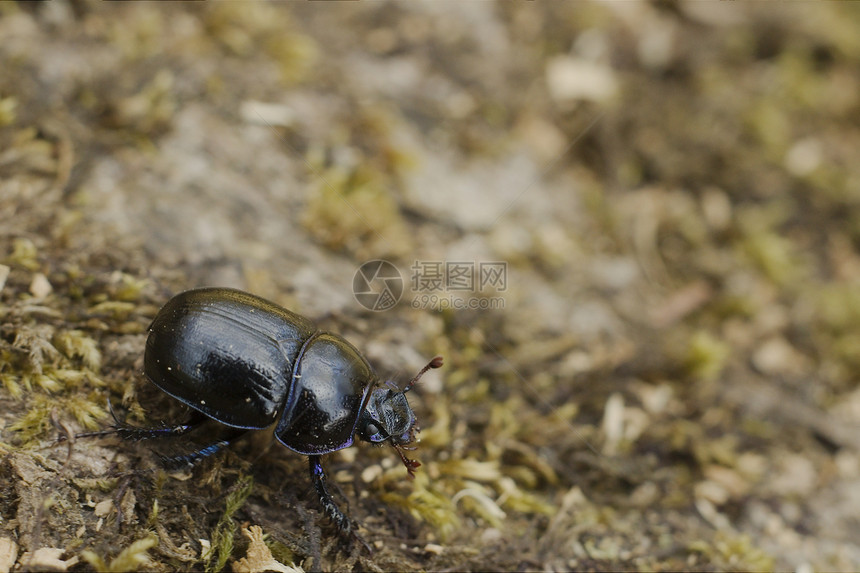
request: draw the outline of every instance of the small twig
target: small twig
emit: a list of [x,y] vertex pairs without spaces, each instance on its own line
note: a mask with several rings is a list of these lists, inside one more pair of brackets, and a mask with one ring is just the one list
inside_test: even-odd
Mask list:
[[75,434],[68,425],[62,422],[59,418],[58,410],[55,406],[51,411],[50,416],[51,421],[55,428],[63,434],[59,437],[57,441],[63,441],[63,439],[67,441],[67,457],[60,470],[63,474],[71,462],[75,440]]

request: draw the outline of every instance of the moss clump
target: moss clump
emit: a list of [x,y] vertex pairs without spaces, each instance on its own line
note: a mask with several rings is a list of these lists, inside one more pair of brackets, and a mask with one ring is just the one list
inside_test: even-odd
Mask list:
[[399,209],[393,198],[385,189],[385,179],[379,172],[366,168],[350,170],[339,167],[333,167],[320,174],[317,189],[309,199],[303,219],[304,226],[320,242],[332,249],[353,252],[360,257],[377,256],[400,256],[410,251],[411,241],[400,216]]
[[80,330],[61,331],[52,339],[55,347],[68,358],[73,359],[79,359],[84,366],[90,370],[97,371],[101,368],[102,357],[97,342]]
[[45,434],[49,429],[51,425],[50,419],[51,409],[55,407],[55,403],[48,396],[38,395],[34,397],[27,412],[12,424],[9,429],[18,433],[18,438],[25,446],[30,444],[39,437]]
[[[105,385],[98,375],[102,362],[102,356],[97,341],[81,330],[58,330],[47,324],[34,325],[22,320],[15,328],[15,337],[12,343],[4,343],[0,350],[0,382],[12,398],[27,400],[27,410],[10,425],[10,430],[18,432],[18,438],[26,447],[49,432],[54,411],[70,413],[83,428],[95,430],[99,421],[108,415],[102,406],[103,396],[96,392],[86,392],[85,387],[93,388]],[[14,306],[13,317],[20,307]]]
[[214,41],[220,49],[233,56],[242,57],[252,57],[261,52],[273,59],[278,66],[282,81],[288,84],[298,83],[306,78],[312,70],[319,51],[313,38],[298,31],[288,12],[275,8],[267,4],[244,5],[228,3],[216,3],[204,16],[204,22],[208,33],[207,40]]
[[714,540],[710,541],[701,540],[692,542],[689,546],[690,550],[700,554],[711,564],[719,570],[730,571],[774,571],[774,558],[755,546],[749,536],[722,532],[718,532]]
[[10,97],[0,98],[0,128],[11,124],[15,121],[17,107],[18,103],[16,97],[8,96]]
[[249,476],[241,476],[233,487],[232,491],[225,500],[225,510],[211,534],[211,548],[208,554],[204,556],[207,572],[221,571],[224,567],[233,550],[235,537],[238,527],[233,518],[234,514],[244,505],[253,488],[253,478]]
[[41,265],[38,259],[38,250],[34,242],[27,238],[15,238],[12,244],[13,249],[10,255],[3,261],[13,266],[19,266],[30,271],[35,271],[39,269]]
[[712,381],[717,378],[723,370],[730,355],[730,348],[728,344],[718,339],[706,331],[698,331],[691,339],[687,351],[686,366],[689,373],[694,377]]
[[109,572],[116,572],[135,571],[142,567],[147,567],[152,565],[148,553],[151,548],[157,545],[158,541],[156,536],[152,535],[136,541],[124,549],[113,559],[109,563],[101,556],[92,551],[87,550],[81,553],[81,557],[91,565],[98,571]]
[[408,510],[414,517],[430,524],[442,540],[448,540],[460,524],[460,520],[456,508],[450,497],[443,489],[431,484],[425,474],[417,474],[412,492],[406,495],[394,492],[385,493],[380,496],[382,501],[387,504]]

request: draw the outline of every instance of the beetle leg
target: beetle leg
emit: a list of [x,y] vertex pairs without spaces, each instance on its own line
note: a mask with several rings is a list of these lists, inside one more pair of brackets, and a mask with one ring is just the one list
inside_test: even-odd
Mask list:
[[168,456],[158,455],[162,463],[170,469],[179,469],[185,466],[192,466],[204,458],[215,454],[224,449],[248,431],[244,429],[235,429],[224,438],[216,442],[212,443],[197,450],[189,453],[173,456]]
[[405,447],[400,444],[392,444],[399,455],[404,465],[405,465],[410,479],[415,479],[415,469],[421,466],[420,462],[416,460],[408,458],[403,451],[403,449],[416,449]]
[[138,441],[162,437],[181,436],[191,431],[200,425],[208,419],[205,415],[192,409],[191,415],[188,421],[184,423],[176,425],[163,425],[156,427],[138,427],[128,424],[124,421],[120,421],[113,409],[112,404],[108,400],[109,410],[112,417],[115,423],[111,426],[111,432],[117,434],[123,439],[133,441]]
[[352,524],[349,519],[338,507],[328,490],[326,483],[327,477],[322,465],[320,456],[312,455],[309,458],[310,472],[312,481],[326,515],[335,522],[339,529],[346,533],[350,532],[352,528]]
[[308,456],[310,469],[311,478],[322,506],[326,515],[334,522],[342,533],[351,535],[363,545],[368,552],[372,552],[371,548],[363,538],[357,533],[357,529],[355,525],[338,507],[328,490],[326,483],[327,477],[321,463],[321,457],[317,455]]

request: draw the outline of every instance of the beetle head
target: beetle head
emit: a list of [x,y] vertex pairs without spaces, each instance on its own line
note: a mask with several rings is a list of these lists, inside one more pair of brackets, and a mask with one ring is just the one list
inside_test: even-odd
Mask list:
[[401,390],[389,381],[385,387],[374,389],[359,420],[358,434],[361,439],[377,444],[381,444],[387,441],[397,450],[410,475],[414,477],[414,471],[421,463],[406,457],[404,450],[411,450],[416,448],[410,445],[415,439],[415,433],[418,429],[416,417],[405,395],[428,369],[441,367],[443,363],[442,356],[437,356],[426,366]]

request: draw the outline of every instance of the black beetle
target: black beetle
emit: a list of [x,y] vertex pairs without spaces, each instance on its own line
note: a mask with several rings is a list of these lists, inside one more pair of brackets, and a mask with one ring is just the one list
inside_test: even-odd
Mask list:
[[144,373],[158,388],[192,408],[192,419],[182,425],[154,428],[139,428],[117,421],[112,430],[124,438],[134,440],[186,434],[209,418],[234,429],[229,436],[190,454],[167,459],[190,464],[220,450],[248,430],[261,430],[277,422],[275,437],[292,451],[309,456],[311,478],[324,511],[343,532],[355,534],[351,523],[329,494],[320,456],[352,445],[355,435],[374,444],[389,443],[396,448],[411,478],[420,463],[405,456],[404,450],[412,450],[417,421],[405,395],[425,371],[442,366],[442,358],[437,356],[400,391],[392,382],[377,388],[379,379],[361,353],[341,336],[318,331],[311,321],[252,294],[228,288],[201,288],[180,293],[166,303],[150,324],[144,359]]

